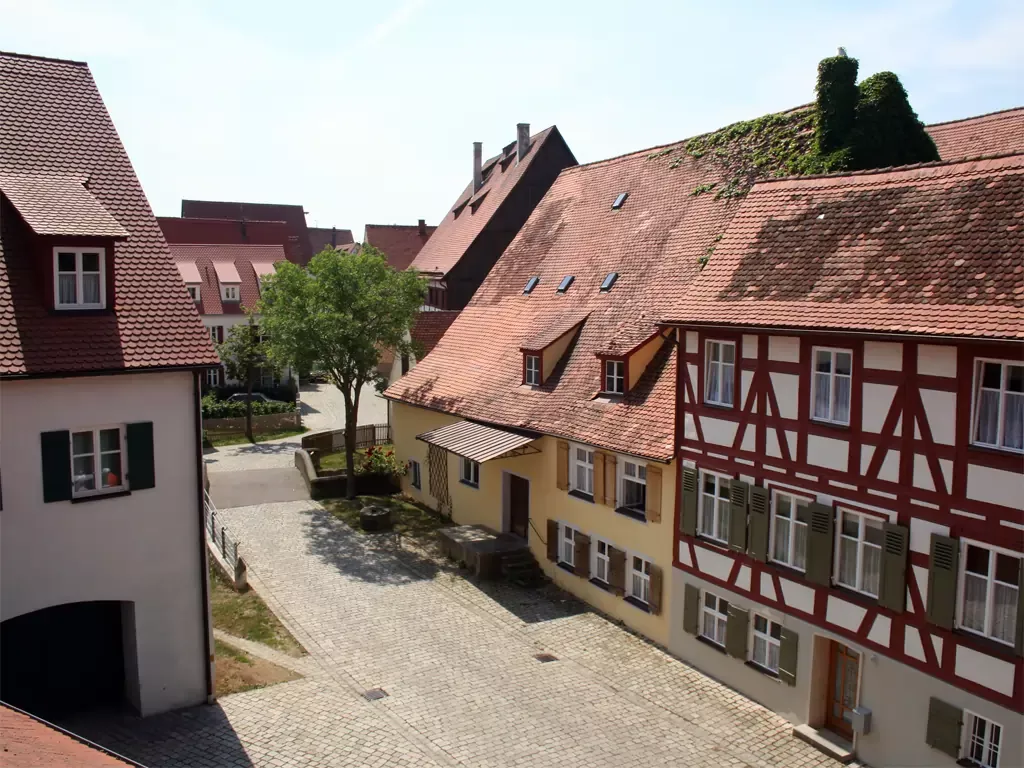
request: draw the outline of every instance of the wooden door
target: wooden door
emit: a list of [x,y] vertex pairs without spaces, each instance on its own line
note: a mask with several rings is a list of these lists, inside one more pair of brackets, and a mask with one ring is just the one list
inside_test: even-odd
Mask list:
[[828,693],[829,699],[826,714],[826,724],[832,730],[848,739],[852,739],[852,711],[857,703],[857,690],[859,675],[859,654],[842,644],[832,640],[831,647],[829,685]]
[[529,480],[515,475],[509,475],[510,483],[510,531],[524,539],[528,539],[529,517]]

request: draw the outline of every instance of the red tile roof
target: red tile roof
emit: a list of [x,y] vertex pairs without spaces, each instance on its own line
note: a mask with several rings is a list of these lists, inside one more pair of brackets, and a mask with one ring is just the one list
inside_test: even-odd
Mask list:
[[422,235],[419,225],[377,225],[367,224],[365,227],[364,242],[376,248],[385,254],[389,265],[396,270],[404,270],[410,265],[438,227],[424,226]]
[[283,247],[289,260],[296,261],[299,257],[298,238],[291,234],[288,224],[283,221],[264,221],[229,219],[192,219],[176,217],[158,217],[158,222],[169,244],[225,244],[248,245],[279,245]]
[[988,155],[998,155],[1024,152],[1024,106],[974,117],[926,126],[943,160],[952,161]]
[[307,229],[311,250],[311,255],[316,255],[328,247],[332,247],[337,248],[353,243],[354,239],[351,230],[346,229],[324,228],[309,228]]
[[[195,265],[202,280],[199,308],[202,315],[233,314],[243,314],[243,308],[255,310],[260,295],[257,272],[253,265],[268,265],[287,260],[282,246],[264,245],[192,245],[172,244],[170,248],[174,259],[178,264]],[[240,281],[240,302],[222,302],[218,279],[232,282],[236,273]]]
[[[423,272],[434,274],[447,274],[458,262],[511,192],[539,152],[540,148],[558,129],[552,126],[531,137],[531,147],[523,162],[517,163],[515,159],[516,146],[511,144],[511,162],[507,153],[495,156],[483,163],[485,171],[484,183],[480,191],[474,196],[471,181],[438,226],[435,232],[413,260],[411,266]],[[474,197],[480,204],[467,205]]]
[[444,310],[442,311],[423,311],[418,314],[410,333],[412,340],[420,344],[423,349],[421,359],[431,352],[460,313],[452,310]]
[[845,330],[1024,339],[1024,237],[1020,234],[1024,213],[1024,154],[1000,158],[928,165],[844,175],[759,182],[748,195],[699,279],[664,315],[673,322]]
[[1,173],[0,178],[0,189],[36,235],[51,236],[91,236],[123,239],[128,237],[128,233],[87,189],[88,177],[44,174]]
[[0,375],[51,374],[91,371],[216,365],[218,358],[181,281],[160,230],[86,64],[0,53],[0,165],[5,173],[88,177],[88,192],[128,233],[127,239],[114,245],[115,296],[113,313],[67,315],[46,311],[32,251],[32,232],[3,194],[0,213]]
[[248,220],[261,221],[283,221],[287,224],[293,248],[289,250],[289,260],[304,266],[314,253],[306,223],[303,205],[191,200],[182,200],[181,213],[183,218]]
[[0,705],[0,764],[6,768],[122,768],[135,764],[119,759],[50,725],[5,705]]

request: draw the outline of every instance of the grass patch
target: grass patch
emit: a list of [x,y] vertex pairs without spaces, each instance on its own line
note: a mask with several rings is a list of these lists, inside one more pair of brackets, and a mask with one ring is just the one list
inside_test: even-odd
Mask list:
[[[320,455],[320,468],[323,470],[342,470],[346,469],[346,455],[344,449]],[[357,449],[354,457],[355,465],[358,469],[361,461],[361,457],[366,454],[366,449]],[[387,444],[376,447],[382,450],[393,450],[393,444]]]
[[[219,447],[250,443],[243,432],[217,433],[205,432],[206,442],[213,447]],[[292,437],[304,434],[308,431],[304,428],[288,429],[254,433],[255,443]]]
[[359,523],[359,513],[362,508],[368,506],[382,506],[391,510],[394,531],[413,539],[432,539],[434,534],[438,529],[450,526],[451,522],[436,512],[400,494],[392,496],[357,496],[355,500],[341,499],[325,500],[321,502],[334,514],[358,532],[362,533]]
[[243,593],[236,592],[218,570],[210,566],[210,592],[211,610],[214,627],[235,636],[263,644],[292,656],[301,656],[306,653],[254,590]]
[[215,691],[217,698],[250,690],[261,688],[278,683],[297,679],[302,676],[295,672],[263,659],[257,658],[217,638],[215,642]]

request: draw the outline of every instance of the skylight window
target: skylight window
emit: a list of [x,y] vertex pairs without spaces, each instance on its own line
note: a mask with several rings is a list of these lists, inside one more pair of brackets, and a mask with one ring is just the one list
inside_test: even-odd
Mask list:
[[530,294],[539,282],[539,276],[533,276],[529,278],[529,279],[523,291],[523,294],[526,295]]
[[566,291],[572,283],[574,279],[574,275],[566,275],[562,280],[557,289],[557,292],[562,293],[566,292]]
[[623,192],[618,195],[615,199],[612,205],[612,209],[616,210],[621,208],[628,196],[629,192]]
[[600,287],[600,291],[605,292],[609,291],[616,281],[618,276],[618,272],[612,272],[607,274],[602,283]]

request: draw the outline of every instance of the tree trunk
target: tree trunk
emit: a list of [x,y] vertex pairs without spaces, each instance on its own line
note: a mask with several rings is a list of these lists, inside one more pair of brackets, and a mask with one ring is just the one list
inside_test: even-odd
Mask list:
[[253,383],[253,375],[252,366],[248,365],[246,371],[247,377],[246,422],[246,436],[250,443],[255,442],[252,427],[252,405]]
[[357,405],[352,402],[352,397],[347,389],[343,389],[345,405],[345,441],[347,482],[346,497],[353,500],[356,496],[355,459],[357,422],[358,424]]

